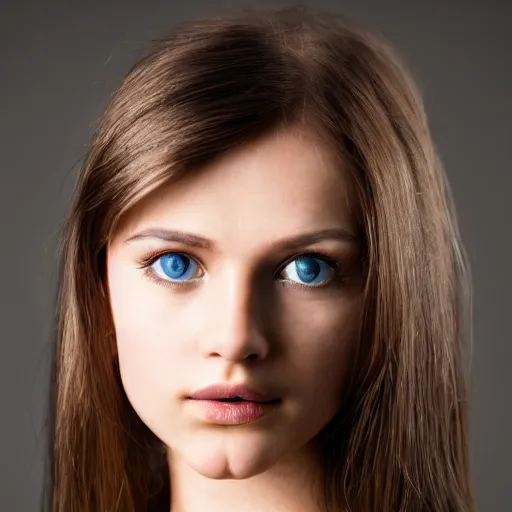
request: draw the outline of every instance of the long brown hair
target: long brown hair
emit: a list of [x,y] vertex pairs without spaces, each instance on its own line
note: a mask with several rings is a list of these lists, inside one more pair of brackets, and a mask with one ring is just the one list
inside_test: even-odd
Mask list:
[[431,139],[420,94],[405,67],[389,45],[369,31],[339,16],[314,14],[301,8],[282,11],[238,14],[186,23],[161,40],[133,67],[115,93],[97,129],[79,175],[76,192],[63,229],[52,396],[52,470],[49,481],[51,509],[56,512],[169,510],[170,483],[162,444],[131,409],[120,381],[113,324],[105,284],[105,251],[119,218],[150,191],[196,169],[229,150],[279,128],[302,124],[331,146],[354,178],[360,198],[367,270],[363,327],[344,408],[317,437],[325,468],[325,511],[474,511],[468,456],[467,423],[467,378],[463,352],[471,337],[470,272],[459,235],[449,186]]

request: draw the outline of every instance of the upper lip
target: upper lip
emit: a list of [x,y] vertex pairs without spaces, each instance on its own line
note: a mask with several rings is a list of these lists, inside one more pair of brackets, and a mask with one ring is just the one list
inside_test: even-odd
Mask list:
[[245,385],[240,385],[215,384],[199,390],[186,397],[188,398],[200,400],[215,400],[229,398],[236,398],[238,397],[245,400],[259,402],[267,402],[276,400],[278,397],[266,393],[258,392]]

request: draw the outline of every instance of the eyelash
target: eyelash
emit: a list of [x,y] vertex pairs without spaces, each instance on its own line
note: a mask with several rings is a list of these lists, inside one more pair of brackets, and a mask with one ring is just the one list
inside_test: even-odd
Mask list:
[[[315,257],[322,260],[326,263],[333,269],[334,273],[332,277],[326,284],[318,285],[307,285],[284,279],[279,281],[282,286],[291,286],[309,290],[329,288],[344,285],[349,279],[342,274],[340,263],[328,255],[317,251],[304,251],[294,255],[281,265],[276,273],[278,274],[282,272],[286,266],[299,256],[307,255]],[[182,251],[171,251],[167,250],[163,251],[151,251],[139,261],[139,269],[143,270],[146,277],[157,284],[174,288],[193,285],[195,281],[168,281],[160,278],[152,272],[151,265],[161,257],[168,254],[181,254],[195,261],[202,267],[203,265],[201,261]]]

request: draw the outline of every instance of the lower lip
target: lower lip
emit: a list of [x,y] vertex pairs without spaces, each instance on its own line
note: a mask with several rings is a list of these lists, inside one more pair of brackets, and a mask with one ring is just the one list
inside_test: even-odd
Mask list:
[[244,424],[256,421],[266,416],[275,410],[279,404],[279,400],[271,402],[265,403],[247,401],[233,402],[225,402],[214,400],[200,400],[188,399],[188,402],[192,404],[199,409],[201,416],[207,420],[221,424],[230,425],[237,425]]

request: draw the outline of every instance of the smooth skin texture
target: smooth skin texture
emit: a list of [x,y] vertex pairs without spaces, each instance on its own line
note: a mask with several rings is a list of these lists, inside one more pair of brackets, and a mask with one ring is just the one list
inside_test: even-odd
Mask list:
[[[275,132],[230,153],[176,183],[153,192],[123,217],[108,248],[108,281],[123,387],[137,414],[168,448],[173,512],[316,510],[315,494],[320,492],[321,470],[311,442],[342,405],[345,378],[350,368],[352,350],[358,339],[362,305],[362,270],[356,220],[356,195],[348,173],[337,165],[327,149],[301,129]],[[282,398],[275,413],[245,425],[223,425],[206,421],[185,396],[214,383],[243,384]],[[143,268],[145,259],[177,252],[179,262],[189,262],[189,269],[177,286],[175,274],[166,272],[163,258],[152,260]],[[297,274],[296,257],[313,251],[308,264],[321,272],[309,285]],[[210,240],[200,248],[188,240],[176,241],[159,238],[173,230]],[[283,245],[282,240],[333,229],[328,238]]]

